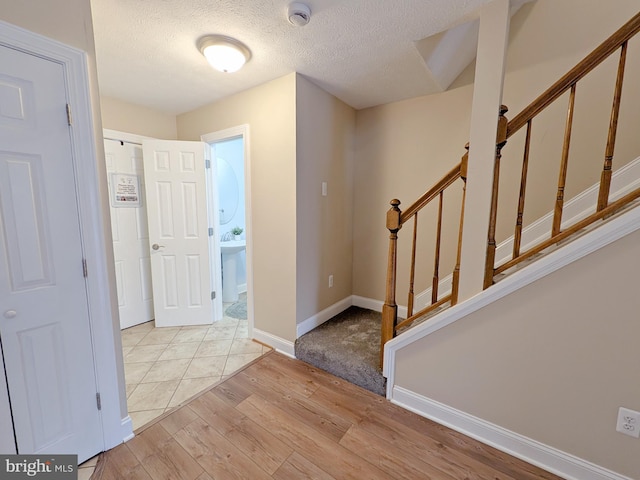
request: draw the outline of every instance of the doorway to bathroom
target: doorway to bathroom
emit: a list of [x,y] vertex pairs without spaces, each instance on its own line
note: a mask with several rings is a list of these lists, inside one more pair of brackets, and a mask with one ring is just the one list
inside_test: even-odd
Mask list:
[[225,307],[231,314],[248,320],[249,333],[252,331],[253,321],[252,261],[250,207],[250,166],[248,140],[249,128],[247,124],[203,135],[200,139],[210,146],[212,167],[209,181],[212,185],[208,190],[210,197],[209,205],[217,204],[217,226],[222,268],[221,273],[222,297]]

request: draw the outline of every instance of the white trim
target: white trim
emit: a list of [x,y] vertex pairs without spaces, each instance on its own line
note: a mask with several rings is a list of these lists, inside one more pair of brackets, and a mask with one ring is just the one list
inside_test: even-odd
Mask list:
[[255,340],[272,347],[277,351],[294,359],[295,357],[294,343],[264,331],[254,328],[251,337]]
[[110,281],[113,265],[108,265],[106,251],[112,247],[106,241],[111,238],[107,216],[103,214],[108,208],[106,188],[106,172],[103,159],[98,159],[96,147],[96,132],[94,128],[87,60],[85,52],[40,35],[0,21],[0,43],[60,63],[64,69],[68,98],[73,111],[74,122],[71,128],[72,150],[76,176],[81,234],[89,275],[86,282],[97,385],[102,401],[103,449],[107,450],[119,444],[132,433],[130,425],[122,422],[123,418],[120,409],[121,401],[126,404],[122,366],[116,360],[116,355],[121,355],[120,337],[115,334],[119,331],[115,282]]
[[508,454],[532,464],[568,480],[633,480],[628,477],[619,474],[567,453],[511,431],[401,387],[397,386],[392,389],[390,398],[391,402],[413,412],[493,447]]
[[[243,137],[245,196],[245,229],[246,247],[245,251],[246,269],[247,316],[249,336],[254,337],[254,325],[255,321],[254,310],[253,256],[252,197],[252,184],[250,146],[250,128],[249,124],[244,124],[214,132],[202,135],[200,136],[202,141],[209,144],[224,140],[240,137]],[[215,240],[218,244],[218,253],[219,251],[219,234]],[[222,285],[221,278],[219,285]],[[213,213],[217,216],[217,211]]]
[[352,306],[352,296],[349,296],[338,302],[337,302],[318,313],[297,324],[296,331],[296,339],[312,330],[337,315],[351,306]]
[[125,132],[109,129],[103,129],[103,139],[107,140],[122,141],[135,144],[142,146],[143,140],[160,140],[157,138],[151,137]]
[[[598,182],[566,202],[563,211],[562,229],[574,224],[593,213],[597,202],[599,184]],[[615,171],[612,176],[610,201],[613,201],[640,187],[640,156],[624,166]],[[526,251],[536,245],[549,238],[554,213],[550,212],[523,229],[521,251]],[[499,244],[496,249],[496,265],[501,265],[512,258],[514,236],[512,236]],[[431,304],[431,289],[430,287],[416,295],[415,300],[416,309],[422,309]],[[440,279],[438,291],[440,297],[451,293],[452,274]]]
[[[385,302],[371,298],[352,295],[352,305],[372,310],[379,312],[382,312],[382,308]],[[398,318],[406,318],[407,314],[407,306],[398,305]]]
[[131,433],[123,439],[124,443],[134,438],[136,436],[133,432],[133,423],[131,418],[128,414],[125,418],[123,418],[121,423],[122,431],[130,431]]
[[431,320],[420,324],[408,330],[385,344],[384,355],[383,375],[387,378],[387,396],[392,395],[395,379],[395,356],[398,351],[408,345],[442,328],[527,285],[635,231],[640,229],[640,205],[607,221],[601,226],[589,232],[508,276],[490,288],[461,303],[447,309]]

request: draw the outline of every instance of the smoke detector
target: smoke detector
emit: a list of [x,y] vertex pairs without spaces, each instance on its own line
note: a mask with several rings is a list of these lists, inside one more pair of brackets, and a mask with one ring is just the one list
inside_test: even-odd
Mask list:
[[310,8],[306,5],[302,3],[294,2],[289,5],[287,14],[289,22],[293,25],[299,27],[307,25],[309,23],[311,16],[311,12]]

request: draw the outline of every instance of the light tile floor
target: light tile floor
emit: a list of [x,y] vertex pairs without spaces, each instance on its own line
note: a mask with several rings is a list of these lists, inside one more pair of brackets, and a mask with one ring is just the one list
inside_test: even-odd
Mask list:
[[[222,320],[210,326],[171,327],[157,328],[152,321],[122,330],[122,341],[128,409],[135,430],[167,411],[179,405],[194,395],[211,386],[267,352],[271,349],[249,339],[247,320],[239,320],[225,315]],[[95,458],[79,466],[79,479],[89,479],[95,467]],[[231,304],[224,304],[224,311]]]

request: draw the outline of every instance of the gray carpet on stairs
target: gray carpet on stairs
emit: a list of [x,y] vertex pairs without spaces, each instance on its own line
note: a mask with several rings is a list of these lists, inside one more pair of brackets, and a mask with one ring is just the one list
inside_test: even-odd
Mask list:
[[295,343],[295,355],[299,359],[382,396],[386,395],[386,381],[379,368],[379,358],[381,313],[353,306],[306,334],[297,339]]

